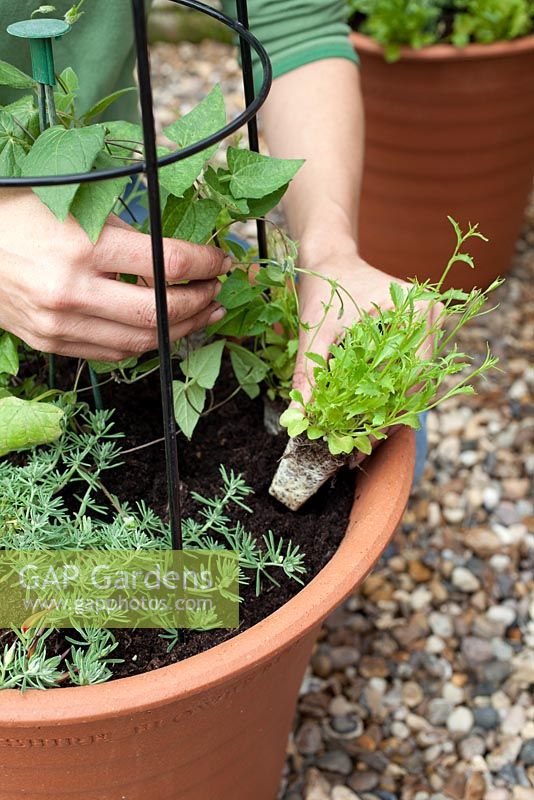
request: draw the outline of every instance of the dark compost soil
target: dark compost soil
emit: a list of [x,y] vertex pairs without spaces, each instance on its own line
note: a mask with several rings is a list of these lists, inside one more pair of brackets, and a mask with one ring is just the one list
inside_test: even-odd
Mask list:
[[[179,436],[183,515],[192,517],[197,507],[190,494],[193,490],[208,497],[215,495],[221,486],[219,466],[223,464],[243,476],[255,493],[245,500],[254,513],[239,512],[239,517],[248,530],[260,539],[269,530],[300,546],[305,555],[306,574],[302,577],[307,584],[331,558],[344,535],[354,496],[354,473],[344,470],[297,513],[288,510],[268,495],[268,488],[287,440],[285,433],[275,437],[265,431],[263,424],[263,403],[261,399],[251,400],[243,392],[201,420],[191,442]],[[241,587],[240,627],[234,630],[184,631],[182,643],[168,653],[168,640],[162,639],[156,630],[114,630],[119,646],[112,656],[124,660],[113,668],[114,678],[126,677],[166,666],[211,648],[247,629],[283,605],[301,589],[300,585],[286,577],[281,570],[276,575],[279,587],[265,581],[261,597],[256,597],[254,584]],[[122,448],[127,450],[162,437],[159,380],[158,375],[132,386],[115,383],[102,387],[105,407],[113,407],[116,429],[126,435]],[[158,444],[123,456],[124,466],[106,474],[106,487],[124,501],[134,502],[142,499],[165,519],[167,513],[164,444]],[[215,393],[214,404],[229,396],[236,386],[229,367],[225,365]],[[63,634],[58,633],[57,651],[64,651]],[[49,640],[47,650],[54,646],[55,633]]]

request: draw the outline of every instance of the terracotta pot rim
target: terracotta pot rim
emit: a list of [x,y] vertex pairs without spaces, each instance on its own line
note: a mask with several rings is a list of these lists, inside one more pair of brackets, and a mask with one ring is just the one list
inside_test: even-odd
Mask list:
[[[534,33],[520,38],[508,41],[501,41],[489,44],[481,44],[473,43],[461,49],[452,44],[435,44],[424,47],[419,50],[408,47],[401,48],[401,61],[409,61],[426,62],[453,61],[505,57],[509,57],[527,52],[534,51]],[[352,42],[356,50],[368,54],[383,55],[384,51],[382,46],[371,37],[359,32],[353,31],[350,36]]]
[[365,473],[360,476],[347,533],[333,557],[314,579],[281,608],[251,628],[228,641],[179,663],[150,672],[94,686],[65,688],[43,691],[31,690],[24,694],[14,690],[0,691],[0,724],[14,728],[52,724],[78,724],[84,721],[132,714],[138,709],[146,710],[161,706],[178,695],[185,697],[201,693],[234,675],[237,683],[249,671],[269,662],[279,653],[313,629],[351,593],[373,567],[387,545],[401,517],[411,490],[415,459],[415,438],[412,430],[401,429],[374,454]]

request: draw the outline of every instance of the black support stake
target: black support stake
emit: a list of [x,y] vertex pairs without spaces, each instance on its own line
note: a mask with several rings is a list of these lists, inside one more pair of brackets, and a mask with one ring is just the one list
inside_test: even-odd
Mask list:
[[173,550],[182,550],[180,486],[176,425],[173,406],[172,367],[163,240],[162,231],[160,194],[153,101],[148,44],[145,4],[144,0],[131,0],[134,20],[145,154],[145,170],[148,192],[150,228],[152,244],[155,290],[158,322],[158,332],[162,402],[166,457],[170,525]]
[[[255,93],[251,46],[249,42],[243,38],[240,38],[240,46],[245,98],[247,106],[251,104],[255,98]],[[268,259],[268,247],[267,240],[266,225],[264,220],[257,220],[258,248],[260,261]],[[255,116],[248,121],[248,129],[250,149],[258,153],[260,152],[257,118]],[[236,0],[237,12],[238,19],[245,29],[249,30],[249,21],[247,0]]]

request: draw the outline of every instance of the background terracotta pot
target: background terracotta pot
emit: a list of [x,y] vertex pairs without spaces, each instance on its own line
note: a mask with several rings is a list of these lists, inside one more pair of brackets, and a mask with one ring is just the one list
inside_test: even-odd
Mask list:
[[380,46],[368,37],[355,32],[351,37],[362,62],[361,72],[367,125],[365,169],[360,220],[361,250],[366,260],[397,277],[439,278],[456,242],[446,216],[451,215],[464,226],[478,221],[481,231],[492,240],[490,244],[469,242],[469,250],[476,256],[477,270],[460,267],[454,269],[451,284],[467,287],[486,285],[509,268],[534,172],[534,36],[490,45],[471,45],[462,50],[449,45],[435,45],[419,51],[404,49],[400,61],[386,64]]
[[0,800],[59,800],[275,800],[300,683],[322,620],[358,586],[379,558],[400,521],[411,487],[415,454],[414,434],[405,429],[383,445],[359,476],[355,502],[347,534],[333,558],[313,581],[281,609],[234,639],[179,664],[100,686],[61,689],[23,694],[12,691],[0,692]]

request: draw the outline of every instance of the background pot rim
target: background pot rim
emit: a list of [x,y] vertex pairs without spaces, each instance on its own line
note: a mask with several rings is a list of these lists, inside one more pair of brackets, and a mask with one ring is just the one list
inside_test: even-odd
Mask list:
[[[431,62],[497,58],[508,57],[534,51],[534,33],[514,40],[496,42],[489,44],[470,44],[462,49],[452,44],[436,44],[427,46],[418,50],[408,47],[401,47],[401,61]],[[356,50],[368,54],[384,56],[384,48],[370,36],[356,31],[352,31],[350,37]]]
[[411,490],[415,460],[415,437],[413,431],[403,427],[377,450],[358,479],[355,500],[346,534],[334,556],[310,583],[282,607],[243,633],[187,660],[150,672],[94,686],[53,689],[44,691],[32,690],[22,694],[17,690],[0,690],[0,727],[13,729],[46,724],[74,724],[132,714],[165,705],[177,697],[191,697],[230,679],[238,683],[246,673],[267,664],[276,656],[319,625],[361,582],[379,559],[399,523]]

